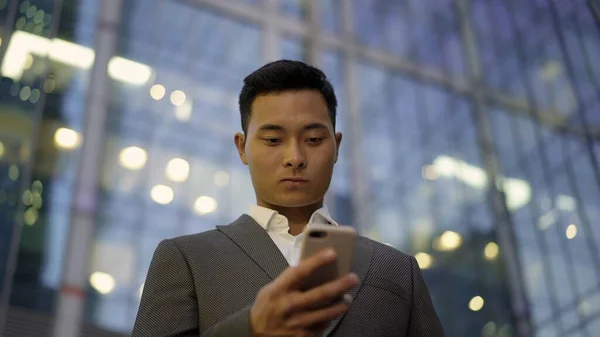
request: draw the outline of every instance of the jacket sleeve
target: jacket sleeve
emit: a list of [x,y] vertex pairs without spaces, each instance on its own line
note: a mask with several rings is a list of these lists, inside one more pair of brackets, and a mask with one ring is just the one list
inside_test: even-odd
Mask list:
[[192,273],[187,263],[176,244],[173,240],[163,240],[155,250],[146,279],[140,304],[131,337],[220,337],[231,336],[250,337],[249,308],[241,310],[203,332],[199,331],[199,312]]
[[443,328],[435,310],[427,287],[423,278],[422,273],[415,258],[411,256],[412,278],[413,289],[412,294],[412,305],[411,309],[407,337],[444,337]]

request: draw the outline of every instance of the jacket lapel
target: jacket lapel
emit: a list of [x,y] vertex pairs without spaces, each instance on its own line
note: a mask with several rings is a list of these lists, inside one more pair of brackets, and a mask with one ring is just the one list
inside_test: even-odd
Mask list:
[[233,241],[258,265],[273,279],[283,272],[289,265],[283,255],[267,233],[256,221],[246,214],[244,214],[231,224],[226,226],[217,226],[217,229],[227,236]]
[[[360,281],[359,285],[346,292],[349,295],[354,299],[358,293],[368,272],[371,263],[372,255],[372,249],[373,249],[371,241],[361,237],[358,238],[356,245],[351,270],[357,275]],[[322,336],[328,336],[338,325],[344,316],[344,314],[330,323]]]

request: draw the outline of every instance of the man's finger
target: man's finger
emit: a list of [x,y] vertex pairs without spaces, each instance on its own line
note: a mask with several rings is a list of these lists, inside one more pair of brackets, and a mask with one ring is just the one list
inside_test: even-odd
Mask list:
[[310,309],[322,303],[326,303],[342,297],[346,291],[359,284],[359,280],[356,274],[351,273],[332,281],[316,287],[304,292],[296,292],[292,293],[284,299],[286,306],[284,316],[292,313]]
[[288,327],[293,328],[307,328],[312,327],[323,324],[328,324],[332,320],[345,313],[349,308],[349,304],[343,302],[318,310],[312,311],[308,311],[296,314],[290,317],[287,322]]
[[278,290],[286,290],[293,289],[299,286],[303,280],[309,276],[320,267],[329,263],[335,262],[336,255],[334,249],[326,249],[302,261],[295,267],[288,268],[273,282],[273,286]]

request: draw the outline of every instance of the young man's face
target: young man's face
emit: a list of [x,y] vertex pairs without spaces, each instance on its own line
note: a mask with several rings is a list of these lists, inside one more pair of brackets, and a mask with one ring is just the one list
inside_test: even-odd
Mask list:
[[322,94],[316,90],[298,90],[258,96],[253,102],[247,134],[236,134],[235,141],[242,162],[248,165],[259,205],[267,207],[302,207],[321,203],[329,186],[339,147],[342,137],[341,133],[335,134],[326,102]]

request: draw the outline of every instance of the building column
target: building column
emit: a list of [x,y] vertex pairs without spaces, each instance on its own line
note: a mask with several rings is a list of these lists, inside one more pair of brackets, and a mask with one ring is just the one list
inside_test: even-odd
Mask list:
[[483,83],[483,72],[477,46],[476,38],[470,14],[470,0],[456,0],[459,17],[462,42],[467,68],[467,74],[469,81],[476,130],[481,153],[487,175],[487,181],[492,209],[497,222],[496,231],[497,237],[503,252],[510,294],[510,300],[516,337],[525,337],[531,335],[531,331],[529,306],[524,285],[523,270],[517,253],[519,249],[516,238],[510,213],[506,205],[505,196],[501,189],[502,179],[500,175],[500,163],[495,151],[491,127],[490,111],[487,106]]
[[85,296],[89,275],[90,247],[93,241],[96,213],[98,206],[98,189],[102,165],[105,125],[108,109],[110,79],[107,70],[110,59],[115,55],[119,36],[119,28],[124,0],[119,0],[100,0],[96,29],[95,50],[95,59],[90,75],[90,80],[87,91],[87,103],[86,120],[83,131],[83,140],[71,211],[71,225],[68,240],[60,293],[58,298],[56,318],[53,330],[53,337],[79,337],[81,329],[85,304]]
[[274,19],[278,14],[279,0],[263,0],[266,11],[265,15],[266,19],[263,23],[263,59],[264,63],[272,62],[280,58],[280,46],[279,41],[280,33]]
[[[360,108],[359,95],[360,90],[356,64],[357,56],[356,48],[346,48],[343,54],[343,79],[346,85],[345,97],[347,101],[346,104],[348,111],[344,112],[347,117],[347,128],[346,133],[350,136],[345,138],[346,152],[349,156],[350,166],[350,173],[352,181],[352,201],[354,224],[358,230],[366,228],[371,223],[371,207],[369,191],[369,176],[367,170],[367,162],[363,149],[362,134],[362,120]],[[349,46],[354,39],[354,26],[352,1],[341,1],[341,14],[343,35],[342,40]]]

